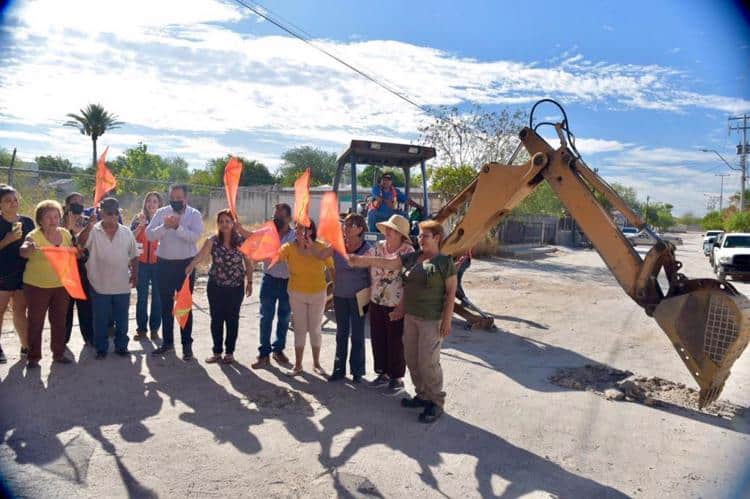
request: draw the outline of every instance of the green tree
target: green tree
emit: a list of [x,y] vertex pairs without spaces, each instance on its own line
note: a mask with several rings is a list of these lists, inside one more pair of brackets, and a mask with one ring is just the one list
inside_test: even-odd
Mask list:
[[514,214],[531,215],[547,215],[561,217],[564,213],[564,208],[557,195],[550,186],[547,181],[542,181],[533,192],[516,207],[513,211]]
[[705,230],[724,230],[724,219],[721,213],[717,211],[711,211],[706,214],[703,218],[700,223],[701,227]]
[[[38,156],[34,159],[39,169],[45,171],[67,173],[71,173],[77,170],[68,159],[63,158],[60,156],[54,156],[49,155],[45,156]],[[58,178],[61,176],[54,176]]]
[[287,187],[292,186],[300,174],[307,168],[311,167],[311,185],[332,184],[336,169],[336,155],[311,146],[302,146],[288,150],[282,154],[282,158],[283,162],[279,170],[279,181],[281,185]]
[[118,128],[124,123],[117,120],[117,116],[108,112],[99,104],[89,104],[86,108],[80,110],[80,116],[73,113],[66,114],[71,120],[64,123],[64,126],[69,126],[78,129],[80,133],[91,137],[93,149],[92,158],[92,165],[97,165],[97,141],[106,131]]
[[436,167],[431,170],[431,179],[432,191],[441,195],[444,199],[448,200],[453,198],[459,193],[478,175],[472,166],[466,165],[455,167],[457,166],[444,165],[446,166]]
[[391,173],[393,178],[393,183],[396,187],[403,188],[405,185],[405,178],[403,173],[403,169],[399,168],[384,167],[379,167],[368,165],[357,175],[357,182],[359,186],[371,188],[374,184],[374,178],[377,171],[378,179],[383,173],[387,172]]
[[674,206],[668,203],[654,202],[644,207],[644,218],[646,223],[652,225],[660,230],[666,230],[675,225],[676,220],[671,212]]
[[701,222],[701,217],[695,216],[692,212],[688,212],[681,216],[677,218],[677,222],[681,224],[688,225],[699,225]]
[[[470,165],[476,170],[488,162],[503,162],[508,161],[519,140],[517,135],[527,118],[526,112],[505,110],[488,112],[477,106],[467,112],[462,112],[456,107],[443,106],[433,110],[433,120],[424,123],[419,127],[421,143],[435,147],[439,161],[444,165],[457,167],[463,165]],[[517,159],[523,161],[522,157]]]
[[733,232],[750,232],[750,212],[745,211],[735,213],[728,219],[725,225],[726,230]]
[[[265,185],[272,185],[276,183],[276,179],[264,164],[255,160],[250,160],[240,156],[236,158],[242,163],[243,167],[240,182],[240,186]],[[223,182],[224,170],[230,158],[230,154],[220,158],[215,158],[207,162],[205,170],[208,174],[210,178],[210,185],[217,186],[222,186]]]
[[[641,212],[641,205],[637,198],[637,193],[634,188],[617,183],[612,183],[610,186],[625,202],[630,208],[637,212]],[[612,204],[604,196],[597,192],[595,194],[597,199],[604,209],[609,212],[613,209]]]

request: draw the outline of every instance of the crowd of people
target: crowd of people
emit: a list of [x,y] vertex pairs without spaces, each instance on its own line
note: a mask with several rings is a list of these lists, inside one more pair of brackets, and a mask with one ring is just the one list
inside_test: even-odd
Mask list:
[[[109,355],[111,334],[116,355],[128,357],[130,290],[136,288],[136,341],[151,341],[157,346],[150,355],[165,356],[174,351],[174,294],[187,282],[193,291],[197,266],[210,258],[207,287],[213,348],[206,363],[234,363],[242,299],[252,294],[254,262],[239,248],[254,233],[241,225],[230,210],[221,210],[216,217],[216,232],[197,247],[204,234],[203,214],[190,205],[187,186],[171,185],[166,206],[158,192],[149,192],[130,226],[124,226],[117,198],[105,197],[96,208],[86,208],[82,194],[67,195],[62,206],[55,199],[38,202],[32,219],[19,213],[19,195],[12,186],[0,184],[0,324],[10,303],[27,369],[37,369],[42,356],[42,333],[48,317],[53,363],[70,364],[65,345],[70,341],[75,307],[82,339],[101,361]],[[260,294],[259,352],[251,368],[269,368],[272,359],[294,377],[304,373],[303,357],[308,336],[312,354],[312,371],[334,383],[346,378],[348,368],[353,383],[365,382],[365,320],[369,316],[375,377],[370,384],[399,392],[407,367],[417,393],[402,399],[402,406],[423,409],[418,420],[430,423],[442,415],[445,398],[440,357],[441,342],[450,332],[457,281],[453,259],[438,251],[444,228],[433,220],[419,223],[418,249],[411,244],[409,220],[390,210],[399,193],[385,184],[378,199],[386,209],[366,218],[354,213],[347,215],[342,226],[346,257],[318,239],[315,223],[293,225],[290,205],[276,205],[273,219],[281,244],[277,257],[263,261]],[[57,247],[73,252],[85,297],[72,298],[44,249]],[[322,324],[331,294],[336,324],[336,352],[330,376],[321,364]],[[184,361],[193,359],[193,320],[191,311],[180,328],[181,353]],[[294,332],[294,364],[285,355],[287,333],[291,321]],[[383,235],[383,239],[373,244],[364,241],[369,224]],[[0,347],[0,363],[8,361]]]

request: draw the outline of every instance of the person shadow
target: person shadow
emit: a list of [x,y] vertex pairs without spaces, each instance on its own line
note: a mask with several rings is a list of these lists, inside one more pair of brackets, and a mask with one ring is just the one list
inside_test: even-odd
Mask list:
[[[501,329],[489,334],[464,331],[454,325],[453,332],[443,343],[443,351],[441,355],[445,358],[470,363],[479,367],[503,373],[517,383],[532,390],[540,392],[553,392],[570,391],[575,390],[554,384],[548,379],[560,368],[574,368],[589,365],[603,366],[607,368],[619,368],[590,358],[571,350],[554,345],[536,338],[530,338],[514,333],[507,329]],[[740,411],[730,420],[689,407],[681,406],[667,402],[661,402],[657,405],[650,406],[648,410],[656,410],[673,414],[706,424],[750,435],[750,411]],[[504,322],[524,325],[540,330],[547,330],[549,326],[520,318],[505,315],[501,317]],[[611,346],[608,356],[613,360],[617,357],[619,342],[614,342]]]
[[[77,365],[62,366],[52,363],[46,385],[42,380],[41,369],[25,370],[25,362],[20,361],[10,368],[7,376],[0,384],[0,399],[13,402],[5,405],[0,413],[0,435],[4,435],[3,443],[13,452],[15,461],[19,465],[30,464],[77,485],[87,485],[89,463],[97,444],[114,459],[123,484],[130,497],[156,497],[155,492],[142,484],[123,462],[121,453],[101,429],[118,424],[121,438],[130,443],[146,442],[152,435],[142,421],[159,413],[162,403],[152,383],[145,383],[145,377],[141,374],[142,356],[135,355],[129,359],[112,359],[92,365],[80,366],[82,358]],[[27,476],[9,477],[9,483],[20,493],[34,482]],[[91,382],[86,382],[86,390],[81,390],[82,368]],[[111,363],[118,363],[113,370]]]
[[165,358],[146,355],[146,364],[159,392],[166,396],[172,406],[179,402],[189,407],[192,412],[185,412],[179,415],[180,420],[212,432],[216,443],[229,443],[242,453],[249,454],[258,453],[262,447],[259,440],[249,429],[263,423],[263,418],[258,410],[247,407],[240,398],[231,393],[223,386],[211,377],[203,366],[196,361],[186,363],[176,358],[173,352]]

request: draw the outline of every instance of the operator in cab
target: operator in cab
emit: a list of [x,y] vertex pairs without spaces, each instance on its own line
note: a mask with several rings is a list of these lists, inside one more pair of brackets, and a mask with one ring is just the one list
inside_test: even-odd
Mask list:
[[397,214],[406,217],[407,215],[401,210],[397,210],[397,203],[407,203],[413,206],[419,206],[414,202],[407,198],[405,194],[395,187],[391,173],[385,172],[381,177],[380,182],[372,188],[370,206],[367,216],[369,232],[378,232],[377,223],[387,221],[392,215]]

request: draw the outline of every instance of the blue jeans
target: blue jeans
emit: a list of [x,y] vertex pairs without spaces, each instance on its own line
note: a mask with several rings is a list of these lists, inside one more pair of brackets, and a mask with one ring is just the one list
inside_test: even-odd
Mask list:
[[122,294],[99,294],[90,286],[90,296],[93,312],[94,334],[94,344],[97,351],[107,353],[109,348],[108,333],[108,324],[114,322],[115,330],[115,334],[114,343],[116,351],[123,351],[127,350],[128,341],[128,314],[130,297],[130,293]]
[[[262,281],[260,293],[260,338],[259,357],[267,357],[272,352],[283,352],[286,342],[286,337],[291,316],[291,310],[287,288],[288,284],[288,279],[274,277],[268,274],[264,274]],[[274,315],[277,315],[276,341],[271,345],[271,337]]]
[[[169,260],[159,258],[157,262],[157,270],[158,288],[162,309],[162,346],[172,347],[174,343],[174,322],[173,310],[175,293],[180,290],[185,279],[185,270],[192,260],[192,258],[181,260]],[[192,336],[193,317],[192,309],[188,316],[185,327],[180,329],[181,342],[184,348],[190,348],[193,341]],[[195,269],[190,275],[189,286],[192,294],[195,282]]]
[[[137,299],[136,308],[136,313],[137,331],[142,332],[149,330],[153,332],[158,331],[161,325],[161,302],[158,288],[158,284],[156,268],[156,263],[151,264],[139,262],[138,267]],[[149,284],[151,291],[151,302],[150,315],[148,312]]]
[[353,376],[363,376],[365,372],[365,354],[364,331],[365,324],[364,317],[360,316],[356,298],[344,298],[334,296],[334,304],[336,323],[336,355],[333,370],[333,375],[344,375],[346,371],[346,362],[348,351],[349,336],[351,331],[351,354],[349,358],[350,371]]

